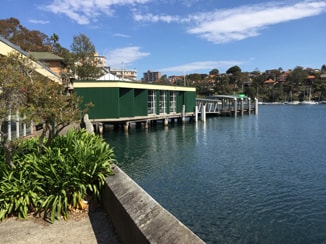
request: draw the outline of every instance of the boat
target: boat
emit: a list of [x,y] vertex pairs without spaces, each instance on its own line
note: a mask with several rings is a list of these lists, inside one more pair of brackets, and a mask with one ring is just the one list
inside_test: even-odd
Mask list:
[[317,104],[319,103],[314,101],[308,100],[304,100],[306,101],[302,101],[301,104],[304,105],[312,105]]
[[298,101],[289,101],[291,102],[287,102],[286,104],[291,105],[297,105],[301,103]]
[[309,89],[308,100],[305,100],[300,103],[303,105],[311,105],[318,104],[318,102],[314,101],[311,100],[311,86]]

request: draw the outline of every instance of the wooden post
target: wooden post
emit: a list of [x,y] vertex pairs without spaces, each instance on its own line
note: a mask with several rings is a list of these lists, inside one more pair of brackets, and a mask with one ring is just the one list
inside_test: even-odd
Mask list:
[[206,120],[206,104],[202,106],[201,116],[201,120],[205,122]]
[[244,116],[244,99],[242,98],[240,99],[241,103],[241,116]]
[[237,105],[237,98],[234,98],[234,117],[237,117],[237,108],[238,110]]
[[164,126],[168,126],[168,119],[166,117],[164,120]]
[[182,123],[186,122],[185,121],[186,108],[185,105],[182,105]]
[[255,115],[258,115],[258,100],[259,99],[255,98]]
[[251,113],[251,99],[249,96],[248,101],[248,115],[252,114]]
[[124,131],[127,132],[129,129],[129,122],[127,122],[122,126],[124,127]]
[[104,130],[103,125],[103,123],[98,123],[98,131],[101,136],[103,133],[103,128]]

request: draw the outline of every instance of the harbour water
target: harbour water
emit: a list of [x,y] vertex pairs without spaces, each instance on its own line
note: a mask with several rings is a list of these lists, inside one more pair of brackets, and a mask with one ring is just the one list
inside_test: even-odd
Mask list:
[[163,206],[173,214],[207,243],[326,243],[326,105],[264,105],[259,107],[259,114],[241,117],[221,117],[209,118],[204,122],[169,125],[168,129],[161,125],[147,130],[133,128],[127,133],[120,131],[110,131],[104,134],[105,139],[113,147],[120,167]]

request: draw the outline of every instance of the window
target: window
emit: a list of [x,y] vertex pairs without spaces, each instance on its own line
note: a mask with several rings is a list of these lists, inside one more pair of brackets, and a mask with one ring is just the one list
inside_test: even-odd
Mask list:
[[176,93],[173,91],[171,91],[170,94],[170,113],[176,113]]
[[156,112],[156,95],[154,90],[149,90],[148,93],[148,115],[153,114],[157,113]]
[[160,109],[160,114],[162,114],[166,113],[166,91],[160,91],[160,107],[159,105]]

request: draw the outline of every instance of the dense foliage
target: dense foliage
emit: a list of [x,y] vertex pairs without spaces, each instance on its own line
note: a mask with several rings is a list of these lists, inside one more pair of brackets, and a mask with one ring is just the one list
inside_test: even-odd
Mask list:
[[84,130],[71,130],[66,135],[56,137],[53,141],[51,147],[46,147],[44,152],[40,152],[37,146],[38,142],[38,138],[33,138],[17,142],[13,154],[13,160],[16,167],[14,170],[5,162],[4,153],[2,148],[0,148],[0,220],[10,216],[17,216],[20,218],[27,218],[29,214],[42,214],[45,218],[49,218],[53,222],[62,216],[67,219],[70,208],[78,208],[81,200],[86,198],[87,195],[93,195],[98,198],[106,177],[112,173],[111,165],[114,161],[114,153],[112,148],[98,136],[88,133]]
[[[14,114],[18,111],[21,116],[25,116],[26,121],[34,121],[35,124],[40,123],[44,124],[40,139],[39,147],[43,148],[43,138],[47,138],[47,145],[51,144],[52,139],[59,135],[60,132],[71,123],[79,121],[82,112],[80,109],[81,99],[73,94],[66,94],[64,85],[51,81],[35,72],[30,61],[25,57],[19,54],[12,54],[7,57],[0,56],[0,126],[5,122],[10,112]],[[11,159],[11,142],[6,139],[6,134],[0,129],[1,142],[0,146],[6,149],[7,163],[14,167],[14,164]]]
[[97,78],[102,75],[101,70],[102,69],[97,66],[99,60],[97,59],[96,54],[96,50],[94,45],[88,37],[84,34],[80,34],[78,35],[73,37],[73,42],[71,46],[71,48],[75,63],[79,63],[74,68],[74,74],[76,74],[78,78],[84,80]]
[[242,72],[238,66],[231,67],[225,74],[220,74],[217,69],[213,69],[208,77],[203,74],[190,74],[182,78],[186,80],[177,84],[185,83],[190,86],[195,86],[197,89],[197,94],[201,96],[214,95],[233,95],[243,93],[252,98],[258,98],[258,100],[268,102],[281,102],[310,100],[319,101],[326,101],[326,65],[322,65],[321,69],[304,68],[299,66],[296,67],[292,70],[283,71],[282,68],[270,70],[263,72],[258,71],[248,72]]

